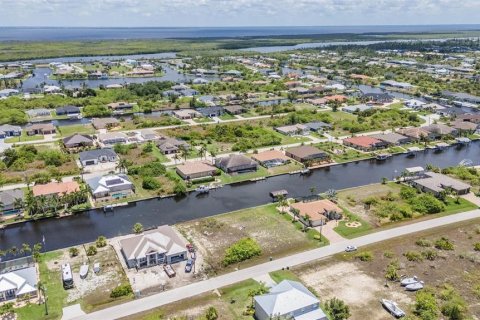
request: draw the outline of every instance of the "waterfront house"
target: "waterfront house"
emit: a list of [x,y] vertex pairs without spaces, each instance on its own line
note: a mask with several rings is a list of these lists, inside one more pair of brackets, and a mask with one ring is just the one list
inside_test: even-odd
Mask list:
[[93,118],[91,121],[94,128],[98,130],[103,129],[110,129],[119,126],[120,124],[119,120],[115,118],[107,117],[109,118]]
[[212,106],[210,107],[200,108],[195,111],[199,112],[202,116],[211,118],[216,117],[218,117],[224,114],[225,111],[223,107],[219,106]]
[[30,118],[38,118],[47,117],[51,117],[51,110],[43,108],[36,108],[38,109],[34,109],[26,110],[25,112],[29,117]]
[[446,190],[452,190],[455,194],[460,195],[468,194],[470,192],[471,186],[465,182],[455,179],[443,174],[432,172],[425,172],[420,179],[416,179],[410,180],[411,185],[421,191],[431,193],[437,196],[442,192]]
[[299,146],[297,147],[288,148],[285,153],[287,157],[291,158],[302,163],[315,162],[319,162],[326,161],[330,159],[329,155],[317,148],[313,146]]
[[432,125],[422,127],[424,131],[425,130],[430,133],[430,137],[433,137],[434,139],[438,139],[446,135],[456,136],[458,134],[457,130],[444,124],[430,124]]
[[127,102],[122,101],[120,102],[115,102],[108,104],[107,103],[107,107],[115,112],[125,111],[127,110],[131,110],[133,109],[133,105],[132,104]]
[[27,266],[29,267],[17,269],[9,272],[0,273],[0,303],[11,300],[18,299],[22,299],[27,297],[32,298],[37,297],[37,290],[36,288],[38,280],[36,268],[35,266]]
[[462,114],[464,115],[460,115],[455,118],[459,121],[470,122],[478,124],[480,124],[480,114]]
[[189,119],[193,119],[201,116],[201,114],[195,110],[191,109],[179,109],[181,110],[177,110],[173,111],[173,115],[179,119],[184,120]]
[[[0,98],[6,98],[12,96],[17,95],[21,92],[19,90],[13,89],[7,89],[0,90]],[[0,81],[2,78],[0,74],[0,76]],[[5,80],[5,75],[4,78]]]
[[163,137],[157,141],[157,146],[162,153],[166,155],[169,154],[173,154],[177,153],[183,148],[187,150],[191,149],[190,148],[190,145],[184,141],[176,138],[164,137]]
[[93,137],[89,135],[85,134],[78,134],[78,133],[67,137],[62,140],[65,147],[69,149],[76,148],[93,146],[94,144]]
[[269,168],[286,164],[286,163],[290,162],[290,158],[288,157],[280,151],[276,150],[270,150],[261,152],[252,155],[252,158],[263,166],[267,168]]
[[25,127],[25,132],[26,130],[27,135],[31,136],[32,135],[40,135],[55,134],[56,130],[55,126],[51,123],[36,123]]
[[370,103],[379,104],[391,103],[393,100],[395,98],[387,93],[365,93],[367,94],[363,94],[362,99]]
[[172,264],[184,261],[188,258],[185,241],[180,237],[174,229],[167,225],[163,225],[155,229],[147,231],[140,235],[133,236],[120,240],[120,246],[122,255],[126,262],[128,268],[135,268],[140,269],[165,264]]
[[307,135],[310,131],[309,127],[306,126],[302,124],[294,124],[296,125],[292,125],[277,127],[275,129],[276,131],[284,135],[292,136],[297,135]]
[[389,145],[397,146],[403,144],[409,143],[411,140],[409,137],[393,132],[392,133],[378,134],[371,135],[370,137],[380,140],[384,142]]
[[[290,208],[298,211],[300,221],[306,225],[312,227],[323,225],[330,220],[336,220],[341,219],[343,214],[343,210],[337,205],[331,201],[327,199],[320,199],[322,200],[296,202],[290,205]],[[304,218],[308,215],[308,219]]]
[[135,187],[134,185],[125,174],[111,174],[103,176],[98,176],[91,178],[86,181],[90,188],[93,197],[96,202],[100,202],[111,201],[129,197],[135,193]]
[[347,101],[347,97],[343,95],[333,95],[329,96],[325,96],[324,98],[327,102],[338,102],[342,103],[346,101]]
[[66,106],[56,108],[56,115],[59,116],[64,116],[64,115],[73,117],[76,116],[80,115],[81,112],[79,107],[70,105]]
[[458,133],[462,133],[471,134],[476,132],[479,128],[479,124],[472,122],[463,121],[459,120],[455,120],[451,125]]
[[345,146],[349,146],[363,151],[372,151],[378,149],[383,148],[387,146],[387,143],[378,139],[368,136],[356,136],[358,137],[354,137],[343,139],[343,143]]
[[225,112],[226,112],[232,115],[236,115],[244,113],[246,111],[245,107],[244,107],[240,105],[228,105],[224,107]]
[[385,87],[389,87],[406,90],[410,90],[414,88],[414,86],[409,83],[403,82],[399,82],[392,80],[387,80],[382,82],[381,81],[380,85]]
[[17,126],[6,124],[2,125],[0,125],[0,138],[5,138],[9,137],[20,136],[22,132],[22,130],[20,126]]
[[105,133],[101,133],[97,135],[97,137],[98,141],[104,145],[113,145],[118,143],[121,144],[127,143],[128,139],[127,135],[125,133],[119,132],[109,132]]
[[320,309],[320,300],[302,284],[299,282],[288,280],[284,280],[270,289],[269,293],[261,295],[254,296],[255,318],[257,320],[284,319],[307,320],[328,320],[326,314]]
[[398,133],[411,138],[411,139],[415,141],[422,140],[422,138],[429,140],[434,138],[429,131],[426,130],[421,127],[413,127],[411,128],[406,128],[400,129],[397,131]]
[[217,168],[206,162],[200,161],[193,161],[189,162],[185,162],[184,164],[177,166],[176,171],[184,180],[191,180],[213,176],[217,170]]
[[8,190],[0,191],[0,204],[2,204],[0,207],[0,215],[4,215],[15,214],[19,213],[21,207],[18,202],[24,200],[24,193],[22,189],[10,189]]
[[227,173],[239,173],[252,172],[257,170],[258,166],[257,162],[249,158],[244,155],[238,154],[232,154],[225,157],[217,158],[215,161],[215,166]]
[[114,162],[118,161],[119,157],[118,156],[113,149],[107,148],[100,149],[84,151],[79,154],[79,160],[83,167],[84,166],[96,165],[100,163]]
[[32,187],[33,197],[43,196],[47,196],[47,197],[55,195],[61,196],[72,193],[77,192],[81,189],[79,185],[76,181],[70,181],[66,182],[52,182],[45,184],[39,184]]

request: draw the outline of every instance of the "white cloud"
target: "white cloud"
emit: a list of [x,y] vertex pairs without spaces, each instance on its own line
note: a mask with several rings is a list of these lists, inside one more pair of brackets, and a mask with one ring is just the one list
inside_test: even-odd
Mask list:
[[175,26],[270,25],[339,25],[372,24],[478,23],[478,11],[480,7],[480,0],[299,0],[0,0],[0,25],[22,25],[103,26]]

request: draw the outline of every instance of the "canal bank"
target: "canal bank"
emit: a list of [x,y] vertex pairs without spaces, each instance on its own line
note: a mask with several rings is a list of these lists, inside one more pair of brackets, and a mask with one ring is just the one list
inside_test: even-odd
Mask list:
[[247,182],[224,186],[207,194],[200,195],[193,193],[183,197],[151,199],[116,208],[113,212],[105,213],[100,209],[94,209],[78,215],[64,218],[32,221],[7,227],[0,231],[0,249],[6,249],[15,246],[20,247],[22,243],[33,244],[39,242],[45,237],[45,250],[52,250],[94,241],[100,235],[113,237],[131,233],[132,226],[137,222],[142,223],[145,229],[164,224],[171,224],[261,205],[271,201],[269,194],[272,190],[286,189],[291,197],[299,197],[310,193],[312,186],[320,193],[332,188],[338,190],[379,182],[383,177],[390,179],[400,174],[406,167],[433,165],[443,167],[456,165],[464,159],[472,159],[476,166],[480,155],[480,140],[460,148],[453,146],[440,153],[430,150],[419,152],[415,158],[409,158],[404,154],[395,155],[384,161],[366,160],[343,164],[312,170],[309,175],[282,175],[255,182]]

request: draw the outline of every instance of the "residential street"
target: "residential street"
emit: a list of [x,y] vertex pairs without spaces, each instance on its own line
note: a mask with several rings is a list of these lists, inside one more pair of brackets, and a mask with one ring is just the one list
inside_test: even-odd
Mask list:
[[448,216],[415,223],[374,233],[351,240],[347,240],[335,243],[325,247],[304,252],[276,260],[237,271],[224,275],[188,285],[140,299],[78,317],[73,318],[77,320],[116,319],[162,306],[174,302],[185,299],[248,279],[262,276],[269,272],[275,271],[287,266],[291,267],[316,260],[328,257],[343,251],[347,245],[354,245],[360,247],[397,237],[406,235],[462,221],[480,218],[480,209]]

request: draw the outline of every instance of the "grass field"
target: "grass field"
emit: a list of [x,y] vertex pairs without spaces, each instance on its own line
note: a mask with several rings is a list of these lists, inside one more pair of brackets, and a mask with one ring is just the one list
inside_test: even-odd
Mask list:
[[58,127],[58,134],[62,137],[66,137],[75,134],[94,134],[95,130],[91,124],[84,124],[82,125],[74,125],[64,126]]
[[32,141],[37,141],[44,140],[44,136],[42,135],[34,135],[30,136],[26,134],[27,133],[23,131],[21,135],[16,137],[10,137],[5,139],[4,142],[9,143],[23,142]]

